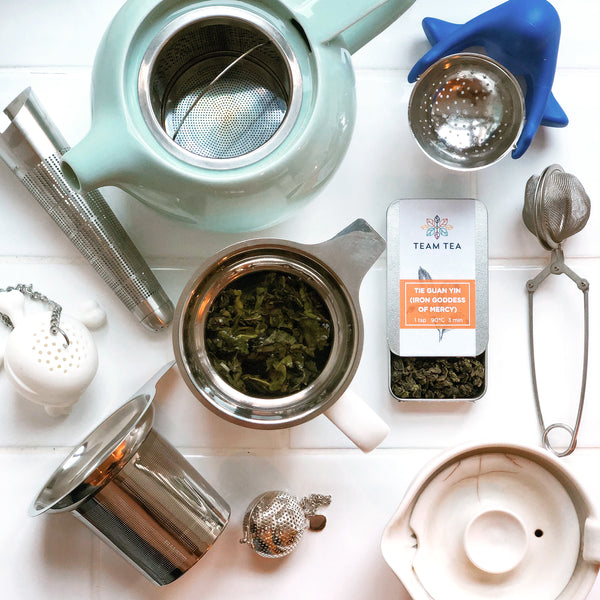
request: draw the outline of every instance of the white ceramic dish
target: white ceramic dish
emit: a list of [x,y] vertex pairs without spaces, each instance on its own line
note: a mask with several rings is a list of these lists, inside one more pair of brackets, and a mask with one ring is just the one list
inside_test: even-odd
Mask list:
[[600,564],[600,527],[589,499],[562,463],[547,451],[513,444],[485,443],[465,445],[441,454],[423,469],[408,489],[402,502],[384,531],[381,546],[383,556],[414,600],[478,600],[482,598],[544,600],[576,600],[585,598],[593,586]]

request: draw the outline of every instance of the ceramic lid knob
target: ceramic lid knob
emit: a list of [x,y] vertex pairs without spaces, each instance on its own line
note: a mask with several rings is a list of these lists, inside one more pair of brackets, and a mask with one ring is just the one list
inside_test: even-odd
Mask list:
[[507,573],[517,567],[524,557],[527,549],[527,536],[524,524],[514,513],[504,510],[486,510],[476,515],[469,523],[465,531],[464,540],[465,551],[471,563],[482,571],[493,574]]

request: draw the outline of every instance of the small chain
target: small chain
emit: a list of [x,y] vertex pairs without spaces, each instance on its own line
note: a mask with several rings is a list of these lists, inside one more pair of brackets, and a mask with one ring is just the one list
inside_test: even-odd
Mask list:
[[314,516],[316,512],[320,507],[329,506],[331,502],[331,495],[316,494],[312,494],[307,497],[303,497],[300,502],[303,510],[307,518]]
[[[59,332],[65,339],[67,347],[70,343],[66,334],[60,327],[60,319],[62,311],[62,307],[57,303],[51,300],[46,296],[37,291],[34,291],[32,285],[20,284],[13,286],[9,286],[0,290],[0,292],[8,292],[16,290],[33,300],[41,302],[48,305],[51,309],[50,326],[50,333],[56,336]],[[8,315],[0,313],[0,319],[10,330],[14,329],[14,325]]]

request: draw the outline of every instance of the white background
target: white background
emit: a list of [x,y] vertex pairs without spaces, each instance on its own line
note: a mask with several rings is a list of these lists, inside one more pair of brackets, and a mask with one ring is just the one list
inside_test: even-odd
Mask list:
[[[489,212],[490,290],[489,380],[487,394],[475,404],[398,404],[388,395],[385,326],[385,255],[367,275],[360,294],[365,324],[365,349],[353,386],[387,421],[393,430],[381,448],[366,456],[356,449],[323,417],[289,431],[259,432],[232,426],[205,410],[174,375],[157,401],[156,429],[183,451],[232,506],[232,521],[213,549],[184,578],[162,590],[152,585],[68,514],[28,518],[26,511],[32,497],[70,447],[119,405],[172,356],[170,333],[150,334],[141,328],[5,166],[0,164],[0,287],[19,282],[31,283],[72,312],[87,298],[97,299],[108,312],[108,325],[94,334],[100,357],[99,373],[70,416],[57,420],[15,395],[0,371],[0,576],[3,598],[24,600],[51,599],[135,600],[168,599],[243,600],[263,597],[295,599],[362,600],[407,599],[407,595],[379,553],[380,536],[413,476],[440,450],[471,439],[513,441],[534,445],[539,441],[529,373],[525,282],[546,264],[549,257],[521,222],[524,183],[553,162],[579,177],[595,205],[586,229],[564,245],[568,265],[590,281],[591,343],[587,403],[577,452],[564,460],[600,507],[600,376],[597,338],[600,282],[599,215],[595,202],[600,195],[598,148],[600,129],[595,100],[600,92],[600,52],[597,34],[599,10],[592,0],[555,0],[564,25],[554,92],[571,119],[567,129],[541,129],[529,151],[518,161],[507,158],[491,168],[472,174],[456,174],[432,164],[417,148],[407,126],[408,70],[429,47],[419,25],[425,15],[462,22],[495,5],[493,1],[420,0],[389,29],[355,55],[358,112],[352,144],[339,171],[318,198],[289,221],[258,235],[316,243],[332,236],[357,217],[363,217],[385,237],[385,208],[402,197],[475,197],[486,203]],[[101,35],[123,0],[88,2],[77,0],[0,0],[0,104],[2,108],[30,84],[72,145],[82,138],[89,126],[90,67]],[[538,361],[542,397],[548,420],[573,420],[578,400],[582,341],[582,296],[566,278],[554,277],[536,294]],[[105,189],[107,199],[175,302],[192,270],[207,256],[244,236],[201,232],[168,220],[115,189]],[[286,560],[263,560],[238,543],[244,509],[257,494],[278,487],[302,495],[315,491],[334,495],[325,531],[306,535],[300,547]],[[589,597],[600,600],[599,584]]]

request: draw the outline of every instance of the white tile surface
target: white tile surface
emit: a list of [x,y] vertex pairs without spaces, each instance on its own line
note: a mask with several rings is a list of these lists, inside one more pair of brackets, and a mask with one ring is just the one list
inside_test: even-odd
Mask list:
[[30,600],[45,598],[62,598],[69,600],[89,598],[91,589],[92,533],[81,527],[74,518],[67,514],[54,515],[52,519],[30,518],[27,513],[28,508],[40,488],[58,463],[60,454],[48,452],[3,452],[0,458],[0,467],[3,473],[11,475],[2,478],[0,486],[0,542],[2,549],[2,560],[0,564],[0,575],[3,581],[2,598],[20,598]]
[[[475,439],[539,443],[529,367],[525,282],[545,265],[549,257],[522,223],[523,192],[528,177],[557,161],[580,179],[592,200],[592,215],[585,229],[565,243],[566,264],[590,280],[590,366],[586,404],[577,453],[565,460],[595,503],[600,507],[600,482],[596,469],[600,458],[598,346],[599,308],[595,286],[600,279],[599,222],[595,204],[600,188],[595,145],[600,126],[590,107],[600,85],[600,59],[596,31],[600,6],[585,0],[554,0],[562,21],[562,36],[554,92],[571,120],[566,129],[541,129],[522,160],[508,159],[475,174],[457,174],[434,165],[420,152],[410,133],[406,116],[411,87],[406,80],[408,70],[429,47],[419,23],[427,15],[462,23],[498,3],[491,0],[477,3],[417,2],[399,21],[354,55],[358,109],[354,134],[345,160],[321,195],[289,221],[250,236],[201,232],[163,218],[115,188],[104,188],[104,195],[174,301],[202,260],[230,243],[253,237],[277,237],[315,244],[330,237],[359,216],[385,236],[385,210],[393,200],[404,197],[478,197],[488,206],[490,243],[490,329],[487,394],[476,403],[397,403],[387,390],[388,351],[385,336],[385,257],[366,276],[360,295],[366,332],[363,357],[352,386],[391,426],[391,435],[376,452],[363,456],[324,416],[291,430],[262,432],[231,425],[202,407],[174,370],[161,385],[156,404],[156,429],[192,457],[191,461],[232,505],[232,522],[214,548],[190,573],[164,591],[151,585],[68,514],[29,519],[25,513],[30,500],[68,448],[123,402],[173,356],[170,331],[154,335],[141,328],[5,166],[0,163],[0,286],[29,281],[73,313],[88,298],[97,299],[108,312],[108,325],[94,334],[100,357],[100,371],[69,417],[54,419],[16,395],[0,370],[0,466],[4,473],[0,506],[0,567],[4,599],[149,600],[160,596],[184,600],[201,595],[209,600],[245,599],[283,594],[289,598],[408,600],[407,595],[379,553],[379,537],[413,476],[440,449]],[[93,4],[73,0],[0,2],[0,109],[30,84],[67,139],[74,145],[90,128],[90,66],[101,34],[124,0],[107,0]],[[547,421],[573,422],[581,382],[582,296],[565,277],[553,277],[535,294],[536,350],[540,392]],[[280,487],[301,495],[316,491],[330,492],[334,498],[325,532],[306,535],[299,550],[283,561],[263,561],[237,542],[244,510],[255,494]],[[588,598],[600,600],[600,581]],[[1,329],[0,347],[8,334]]]
[[[409,599],[402,587],[382,558],[379,549],[380,534],[399,501],[403,491],[419,467],[434,453],[423,451],[384,456],[376,454],[366,457],[354,451],[345,456],[322,454],[304,456],[295,454],[215,457],[195,457],[190,460],[211,484],[229,501],[232,511],[230,524],[212,550],[186,575],[169,586],[167,594],[171,600],[189,599],[202,590],[203,597],[212,600],[281,595],[296,600],[307,598],[343,598],[347,600],[363,600],[369,592],[379,599]],[[329,521],[321,533],[306,532],[294,553],[281,560],[262,559],[237,541],[241,538],[243,516],[250,500],[269,489],[283,489],[300,496],[312,493],[332,494],[332,504],[323,511]],[[101,567],[95,581],[99,600],[108,600],[117,596],[124,600],[161,598],[165,593],[136,574],[114,552],[101,545]]]
[[54,2],[41,2],[31,0],[15,3],[8,0],[1,0],[2,16],[0,23],[0,37],[3,41],[0,53],[0,65],[11,67],[15,66],[24,67],[43,65],[61,66],[66,65],[91,65],[98,45],[105,29],[123,1],[119,0],[104,0],[100,3],[91,4],[75,2],[71,0],[58,0]]

